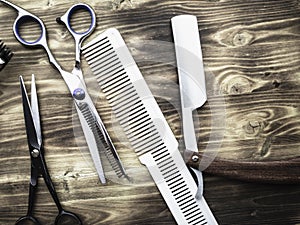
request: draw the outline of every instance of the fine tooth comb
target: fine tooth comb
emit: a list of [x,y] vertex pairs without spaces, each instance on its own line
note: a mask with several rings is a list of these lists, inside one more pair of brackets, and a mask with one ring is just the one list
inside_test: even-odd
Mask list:
[[184,161],[178,149],[178,143],[164,117],[127,47],[119,32],[113,28],[107,30],[83,47],[82,52],[115,114],[117,118],[124,130],[141,163],[147,167],[160,192],[167,204],[171,212],[178,224],[196,225],[213,224],[217,224],[204,198],[197,199],[195,196],[197,192],[197,186]]
[[7,63],[9,62],[13,55],[12,51],[5,45],[3,41],[0,40],[0,71],[4,68]]

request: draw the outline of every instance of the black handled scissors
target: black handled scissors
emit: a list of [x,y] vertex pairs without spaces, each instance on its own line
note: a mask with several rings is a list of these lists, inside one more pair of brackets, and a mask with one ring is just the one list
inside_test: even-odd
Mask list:
[[28,143],[30,157],[31,159],[31,173],[29,193],[29,199],[27,215],[19,218],[15,224],[17,225],[28,224],[27,222],[31,222],[30,224],[41,225],[39,221],[33,216],[33,212],[34,202],[38,185],[38,176],[42,175],[49,191],[57,207],[59,212],[55,220],[55,225],[82,225],[80,218],[76,214],[64,210],[61,205],[56,192],[47,168],[44,156],[44,151],[42,141],[39,112],[37,95],[34,75],[32,75],[31,92],[31,107],[30,104],[22,76],[20,78],[21,90],[25,123]]
[[[90,151],[94,164],[101,182],[106,183],[99,151],[103,151],[113,169],[118,177],[123,177],[128,178],[114,145],[89,95],[84,81],[82,71],[80,65],[80,52],[82,41],[94,30],[96,23],[96,16],[92,8],[85,4],[81,3],[73,5],[64,15],[57,20],[57,22],[64,24],[72,35],[75,40],[76,51],[76,62],[71,74],[68,72],[62,69],[52,54],[47,43],[47,37],[45,25],[41,19],[27,11],[5,0],[0,0],[0,1],[13,8],[19,13],[13,25],[13,29],[16,39],[24,45],[31,47],[36,46],[43,47],[46,51],[50,62],[60,73],[69,89],[74,101],[84,135]],[[91,17],[91,24],[88,30],[84,32],[76,32],[70,25],[71,15],[80,9],[88,11]],[[20,34],[19,29],[22,24],[28,20],[39,24],[41,32],[40,36],[36,41],[31,42],[24,40]]]

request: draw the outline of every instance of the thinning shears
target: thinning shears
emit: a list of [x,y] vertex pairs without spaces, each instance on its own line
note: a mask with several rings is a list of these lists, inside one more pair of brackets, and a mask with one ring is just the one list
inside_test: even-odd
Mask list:
[[47,168],[46,163],[44,156],[44,152],[42,138],[37,94],[34,75],[32,76],[31,91],[31,106],[30,104],[27,92],[24,83],[22,76],[20,78],[21,90],[25,123],[28,143],[30,157],[31,159],[31,172],[29,194],[29,198],[27,215],[19,218],[16,223],[16,225],[29,224],[25,222],[31,222],[30,224],[40,225],[40,222],[34,217],[33,212],[34,202],[36,194],[38,183],[38,176],[42,175],[49,191],[57,207],[59,212],[57,216],[54,224],[57,225],[67,224],[72,225],[82,225],[80,218],[76,214],[64,210],[61,205],[56,192]]
[[[57,19],[57,22],[64,24],[75,40],[76,52],[76,62],[72,73],[63,70],[54,57],[47,43],[46,27],[41,19],[27,11],[5,0],[0,0],[0,1],[13,8],[19,13],[13,25],[13,31],[17,40],[24,45],[31,47],[40,46],[44,48],[48,56],[50,62],[60,73],[69,89],[74,101],[79,118],[91,155],[101,183],[106,183],[104,172],[99,153],[99,151],[103,151],[116,174],[120,177],[124,177],[128,178],[117,152],[109,135],[88,93],[83,77],[80,60],[80,51],[83,40],[92,33],[96,25],[96,17],[95,13],[91,7],[85,4],[81,3],[73,5],[63,16]],[[84,10],[88,11],[91,17],[91,24],[87,31],[83,32],[76,32],[71,26],[71,16],[78,10]],[[29,20],[39,24],[41,32],[40,36],[36,41],[30,42],[25,40],[21,35],[19,31],[20,26],[24,24],[24,22]]]

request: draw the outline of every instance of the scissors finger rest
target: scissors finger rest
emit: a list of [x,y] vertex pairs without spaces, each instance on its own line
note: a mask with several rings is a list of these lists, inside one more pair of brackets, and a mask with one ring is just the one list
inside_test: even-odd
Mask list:
[[[96,23],[96,15],[94,11],[89,5],[83,3],[79,3],[70,7],[64,15],[60,17],[56,18],[56,21],[65,25],[69,31],[73,36],[75,38],[76,34],[78,36],[87,36],[95,29]],[[83,10],[88,12],[91,18],[91,22],[89,27],[86,31],[80,32],[74,31],[76,30],[72,28],[71,21],[72,16],[79,10]]]

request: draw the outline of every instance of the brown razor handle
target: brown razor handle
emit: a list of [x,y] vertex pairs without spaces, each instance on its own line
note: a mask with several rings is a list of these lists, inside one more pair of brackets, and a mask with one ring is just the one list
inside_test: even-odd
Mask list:
[[[186,149],[184,156],[188,166],[205,172],[206,173],[223,176],[236,179],[247,181],[266,183],[271,183],[300,184],[300,163],[299,159],[292,160],[278,161],[258,161],[260,162],[232,160],[221,159],[217,157],[213,159],[210,157],[203,154],[190,151]],[[209,165],[206,169],[201,165]]]

